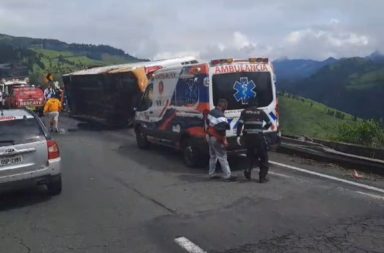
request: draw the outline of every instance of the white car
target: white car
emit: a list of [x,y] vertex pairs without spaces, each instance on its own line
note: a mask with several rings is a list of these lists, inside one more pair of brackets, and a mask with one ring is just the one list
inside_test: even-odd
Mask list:
[[58,145],[50,136],[44,125],[38,117],[30,111],[21,109],[0,110],[0,189],[6,189],[28,185],[39,185],[43,184],[47,186],[49,194],[54,195],[60,194],[62,189],[61,172],[61,160]]

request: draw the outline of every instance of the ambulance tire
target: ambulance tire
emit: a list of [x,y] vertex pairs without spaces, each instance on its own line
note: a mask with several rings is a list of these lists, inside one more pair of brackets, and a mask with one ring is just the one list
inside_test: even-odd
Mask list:
[[182,147],[184,148],[182,149],[183,153],[183,159],[186,166],[193,168],[197,167],[201,165],[201,158],[202,156],[198,148],[192,144],[191,140],[187,139],[183,142]]
[[136,138],[137,146],[141,149],[148,149],[150,144],[148,141],[147,136],[146,134],[142,132],[140,128],[139,128],[135,131],[136,133]]

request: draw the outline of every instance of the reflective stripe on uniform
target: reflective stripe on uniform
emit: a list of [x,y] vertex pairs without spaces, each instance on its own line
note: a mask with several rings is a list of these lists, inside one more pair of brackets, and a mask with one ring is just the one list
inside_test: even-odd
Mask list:
[[227,119],[224,117],[219,117],[217,118],[211,115],[208,115],[208,119],[211,126],[213,126],[223,122],[227,123]]
[[262,133],[263,132],[262,129],[246,129],[247,134],[258,133]]
[[249,125],[262,125],[263,123],[263,121],[248,121],[244,124]]

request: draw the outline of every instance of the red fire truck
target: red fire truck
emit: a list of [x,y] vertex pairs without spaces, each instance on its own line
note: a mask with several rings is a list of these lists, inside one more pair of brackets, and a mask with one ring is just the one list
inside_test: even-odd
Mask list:
[[2,79],[0,82],[0,91],[2,92],[4,101],[4,108],[26,108],[30,109],[34,111],[39,111],[43,108],[44,104],[44,97],[43,90],[39,88],[29,84],[28,78],[13,78],[9,79]]

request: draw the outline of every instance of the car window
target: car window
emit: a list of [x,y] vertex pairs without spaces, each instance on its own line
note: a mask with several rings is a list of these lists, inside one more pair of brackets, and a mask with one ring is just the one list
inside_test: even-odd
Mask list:
[[37,121],[33,118],[29,118],[27,119],[22,119],[7,121],[0,121],[0,146],[15,145],[15,144],[28,143],[43,140],[45,137],[44,133]]

